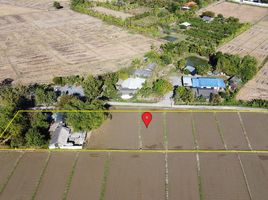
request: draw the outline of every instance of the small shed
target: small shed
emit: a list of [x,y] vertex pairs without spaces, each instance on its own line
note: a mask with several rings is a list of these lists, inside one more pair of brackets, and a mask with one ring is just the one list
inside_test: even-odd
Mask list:
[[196,68],[192,66],[188,65],[183,69],[188,71],[190,71],[188,72],[192,75],[195,75],[196,73]]
[[191,87],[192,85],[192,77],[187,76],[183,76],[182,79],[183,86],[187,87]]
[[202,19],[204,22],[209,23],[213,21],[215,19],[213,17],[205,16],[203,16]]
[[184,22],[180,24],[180,27],[186,29],[190,28],[191,26],[191,24],[187,22]]

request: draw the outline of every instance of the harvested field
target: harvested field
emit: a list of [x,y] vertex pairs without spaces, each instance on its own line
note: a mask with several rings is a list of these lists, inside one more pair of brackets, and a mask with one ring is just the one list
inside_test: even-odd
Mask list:
[[243,172],[236,154],[219,154],[215,153],[213,154],[200,154],[200,168],[201,178],[202,190],[204,197],[204,199],[209,200],[251,200],[248,192],[246,183],[244,179]]
[[195,200],[199,199],[199,195],[198,178],[197,171],[196,154],[183,153],[179,154],[170,153],[169,155],[168,153],[168,175],[169,173],[168,181],[169,189],[168,187],[169,196],[169,200],[178,200],[176,199],[185,200]]
[[102,13],[107,15],[111,15],[118,18],[126,19],[133,16],[132,14],[127,13],[120,11],[118,11],[102,7],[93,7],[92,10],[94,10],[94,11]]
[[191,113],[166,113],[166,125],[168,141],[168,149],[195,149],[195,147],[192,129],[192,124]]
[[163,113],[152,113],[152,120],[148,128],[146,128],[144,124],[141,121],[141,128],[140,132],[141,132],[142,143],[143,149],[164,149],[164,125]]
[[[0,4],[4,4],[12,6],[12,7],[15,6],[28,8],[32,8],[40,10],[53,10],[54,12],[55,8],[54,9],[53,4],[54,0],[19,0],[0,0]],[[63,7],[63,9],[69,8],[69,0],[57,0]]]
[[0,193],[4,188],[5,184],[7,183],[8,179],[12,172],[15,168],[19,160],[22,155],[21,153],[15,152],[2,152],[0,158]]
[[92,132],[88,142],[88,148],[93,149],[139,149],[139,138],[138,133],[139,129],[140,113],[112,113],[112,119],[107,121],[98,129]]
[[248,144],[246,139],[242,128],[240,122],[239,118],[237,113],[217,113],[216,116],[219,122],[219,125],[223,135],[224,140],[226,144],[227,149],[241,149],[239,150],[245,149],[249,149],[249,144]]
[[35,191],[42,171],[46,160],[48,156],[48,153],[36,152],[37,153],[30,152],[26,152],[23,156],[14,172],[12,176],[9,180],[3,192],[0,197],[2,199],[15,199],[26,200],[31,199],[34,192]]
[[[237,37],[231,41],[220,47],[218,50],[226,53],[237,54],[243,56],[248,54],[255,57],[260,63],[264,62],[268,54],[268,15],[251,28]],[[268,81],[267,77],[268,73],[268,62],[266,62],[262,68],[253,79],[248,82],[239,92],[236,98],[242,100],[263,99],[268,100]],[[246,16],[248,15],[243,15]]]
[[[7,78],[11,78],[22,83],[50,82],[54,76],[59,76],[97,74],[114,71],[127,66],[131,59],[136,57],[140,57],[150,49],[151,44],[159,45],[158,41],[136,34],[131,34],[118,27],[106,24],[99,19],[74,12],[70,10],[48,11],[42,11],[23,14],[12,13],[14,14],[0,17],[0,80]],[[34,4],[29,0],[24,1],[29,1],[29,5]]]
[[263,155],[262,154],[258,155],[254,154],[240,154],[241,159],[244,170],[246,175],[252,198],[253,199],[266,199],[268,195],[268,189],[267,191],[268,183],[268,158],[267,154]]
[[244,22],[248,22],[255,23],[261,19],[266,15],[268,14],[268,10],[266,8],[262,8],[257,6],[252,6],[235,3],[228,2],[222,1],[222,2],[210,5],[203,9],[202,8],[202,12],[199,12],[197,13],[200,14],[205,11],[211,11],[217,14],[223,14],[223,16],[228,17],[235,17],[239,19],[240,21]]
[[151,200],[161,200],[165,199],[165,165],[164,154],[146,153],[147,154],[119,153],[114,153],[116,154],[111,154],[111,158],[109,174],[106,187],[105,199],[123,199],[134,200],[138,199]]
[[90,200],[99,200],[99,198],[101,191],[101,186],[104,170],[104,164],[107,157],[107,155],[106,154],[96,153],[86,153],[80,152],[79,156],[75,171],[70,188],[67,199],[71,199],[82,200],[86,197],[90,198]]
[[147,7],[137,7],[139,8],[134,8],[130,10],[127,10],[127,12],[133,15],[138,15],[142,14],[146,12],[150,12],[151,10],[151,8]]
[[242,87],[237,96],[237,99],[249,101],[249,100],[258,99],[268,100],[268,78],[267,80],[268,72],[268,61],[260,70],[254,78],[247,83],[246,84],[246,85]]
[[221,139],[220,134],[218,131],[216,122],[213,113],[193,113],[194,119],[195,130],[196,138],[199,148],[200,149],[224,149],[224,146]]
[[29,8],[25,8],[19,7],[8,5],[0,4],[0,16],[11,15],[17,14],[15,15],[30,13],[34,12],[38,12],[40,10],[37,10]]
[[268,149],[268,116],[267,114],[259,113],[241,113],[242,118],[245,129],[250,142],[253,149],[259,149],[263,150],[264,149]]
[[37,188],[36,198],[34,199],[62,199],[63,197],[68,178],[71,172],[73,163],[74,163],[76,153],[66,152],[53,152],[55,153],[51,153],[51,156],[48,165],[41,181],[38,190]]

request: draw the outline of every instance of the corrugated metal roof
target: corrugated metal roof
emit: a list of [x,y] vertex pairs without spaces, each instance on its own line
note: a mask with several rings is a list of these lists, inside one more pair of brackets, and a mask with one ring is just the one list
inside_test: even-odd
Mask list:
[[204,87],[214,87],[225,88],[226,86],[223,79],[217,78],[202,77],[198,77],[196,78],[192,78],[192,86],[195,87],[199,88]]
[[124,80],[121,85],[122,88],[131,89],[138,89],[142,88],[142,85],[145,81],[145,79],[141,78],[129,78],[125,80]]

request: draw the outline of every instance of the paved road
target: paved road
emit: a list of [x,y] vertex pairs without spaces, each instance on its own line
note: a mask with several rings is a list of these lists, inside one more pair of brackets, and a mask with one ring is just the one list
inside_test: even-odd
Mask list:
[[267,109],[257,108],[246,107],[234,106],[216,106],[190,105],[178,105],[170,104],[152,103],[137,103],[119,102],[109,102],[110,105],[114,106],[141,107],[160,108],[165,108],[180,109],[184,109],[203,110],[231,110],[250,111],[261,111],[268,112],[268,110]]

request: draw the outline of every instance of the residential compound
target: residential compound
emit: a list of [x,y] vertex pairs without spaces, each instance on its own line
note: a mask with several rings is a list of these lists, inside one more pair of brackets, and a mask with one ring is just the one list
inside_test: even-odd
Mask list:
[[225,84],[223,79],[219,78],[205,77],[195,77],[183,76],[182,79],[183,86],[191,88],[193,92],[194,92],[196,96],[202,96],[206,98],[209,98],[211,93],[213,94],[217,94],[220,91],[222,91],[226,88],[226,84]]

